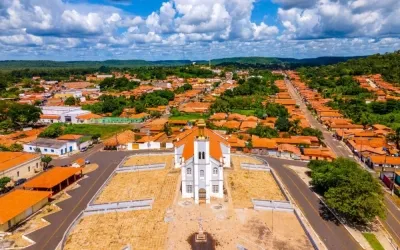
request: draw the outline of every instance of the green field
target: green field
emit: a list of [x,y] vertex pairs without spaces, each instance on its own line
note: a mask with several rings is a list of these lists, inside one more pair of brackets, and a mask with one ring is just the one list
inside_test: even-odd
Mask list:
[[363,235],[369,243],[371,247],[375,250],[384,250],[383,246],[380,243],[376,237],[373,233],[363,233]]
[[[85,124],[63,124],[62,126],[63,130],[63,134],[74,134],[91,135],[100,134],[102,139],[104,139],[124,130],[131,129],[130,125],[107,125]],[[49,128],[53,126],[60,126],[60,124],[53,124],[49,126]]]
[[250,116],[254,115],[255,111],[256,110],[245,110],[235,109],[230,112],[232,113],[237,113],[243,115]]
[[169,120],[193,120],[204,119],[208,119],[209,116],[207,115],[197,113],[185,114],[181,114],[177,116],[171,116],[170,115]]

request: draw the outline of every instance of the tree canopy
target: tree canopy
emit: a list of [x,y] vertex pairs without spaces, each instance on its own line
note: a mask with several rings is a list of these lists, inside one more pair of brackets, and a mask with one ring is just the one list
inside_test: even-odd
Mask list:
[[310,184],[314,186],[315,190],[323,196],[326,204],[352,223],[363,224],[373,221],[376,216],[385,217],[384,194],[380,185],[374,177],[366,171],[360,168],[357,163],[351,160],[343,158],[338,158],[332,162],[322,161],[312,161],[307,165],[311,170],[311,176],[312,180]]

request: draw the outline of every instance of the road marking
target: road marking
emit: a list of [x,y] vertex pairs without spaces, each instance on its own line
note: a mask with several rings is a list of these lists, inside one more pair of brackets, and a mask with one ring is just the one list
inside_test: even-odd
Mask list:
[[387,210],[394,218],[399,225],[400,223],[400,222],[396,217],[390,210],[391,209],[387,209]]
[[[392,237],[398,239],[396,240],[395,240],[398,245],[400,242],[400,241],[397,240],[400,240],[400,237],[396,234],[396,230],[395,230],[385,221],[384,220],[382,224],[385,226],[388,226],[393,233],[390,233],[389,231],[389,233]],[[394,232],[394,236],[393,234]]]
[[[290,176],[283,171],[283,172],[290,180],[296,187],[304,198],[305,198],[307,202],[311,207],[314,212],[320,217],[320,213],[317,211],[309,200],[304,194],[299,187]],[[329,224],[322,218],[323,223],[334,236],[335,234],[329,226]],[[351,236],[350,238],[355,242],[356,242],[356,245],[359,245],[359,243],[355,241],[353,237],[353,236],[349,235]],[[300,207],[300,203],[298,202],[297,203]],[[345,249],[344,247],[343,249]]]
[[112,162],[104,168],[104,170],[92,184],[88,189],[87,191],[82,197],[75,205],[74,207],[70,212],[59,225],[54,232],[48,239],[42,247],[41,249],[45,249],[45,245],[46,247],[47,245],[54,236],[60,229],[66,221],[69,216],[76,210],[78,206],[87,195],[89,192],[98,181],[100,179],[111,164],[115,164],[115,162]]

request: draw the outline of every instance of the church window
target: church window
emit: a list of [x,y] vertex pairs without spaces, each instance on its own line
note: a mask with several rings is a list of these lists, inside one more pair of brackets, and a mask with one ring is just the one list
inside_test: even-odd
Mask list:
[[186,192],[188,193],[192,193],[193,192],[192,189],[192,185],[187,185],[186,188]]
[[219,191],[219,186],[217,185],[212,185],[212,189],[213,193],[218,193]]
[[213,168],[213,174],[216,175],[218,174],[218,168],[214,167],[216,168]]
[[187,168],[187,174],[190,175],[192,174],[192,169],[191,168]]
[[200,170],[200,177],[203,177],[204,179],[204,170]]
[[202,152],[202,159],[205,159],[205,152]]
[[198,158],[201,159],[202,159],[201,156],[202,156],[200,151],[199,153],[198,151]]

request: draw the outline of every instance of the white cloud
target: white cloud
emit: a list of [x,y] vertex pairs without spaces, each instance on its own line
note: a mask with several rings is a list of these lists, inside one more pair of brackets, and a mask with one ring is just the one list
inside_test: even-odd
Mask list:
[[165,0],[158,9],[146,16],[137,16],[123,10],[124,5],[118,5],[119,8],[103,5],[61,0],[0,0],[0,46],[5,58],[22,58],[26,57],[45,58],[55,55],[71,59],[102,59],[115,57],[128,59],[133,58],[141,58],[153,60],[162,59],[203,59],[236,56],[262,56],[301,57],[331,55],[349,55],[385,52],[399,48],[400,18],[400,1],[396,0],[272,0],[280,5],[276,21],[281,22],[281,29],[265,21],[255,22],[252,17],[256,0]]
[[280,8],[277,15],[286,29],[285,34],[289,37],[303,39],[318,38],[341,37],[367,37],[393,35],[400,36],[400,20],[398,17],[400,13],[400,1],[394,0],[354,0],[346,1],[318,0],[316,4],[309,8],[293,7],[295,8]]

